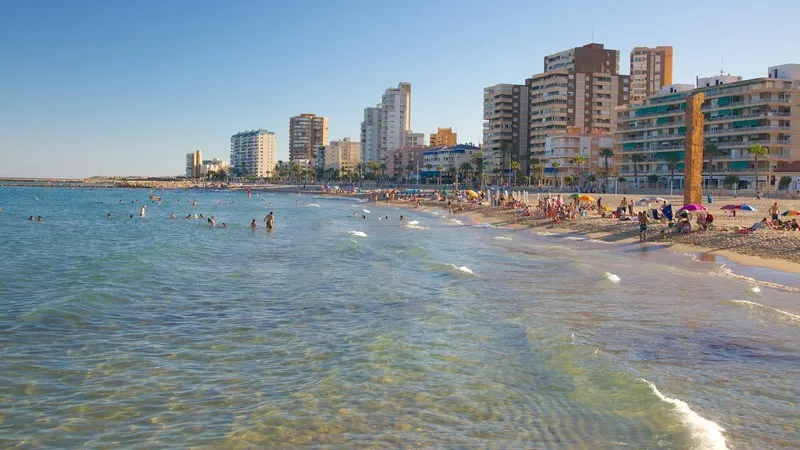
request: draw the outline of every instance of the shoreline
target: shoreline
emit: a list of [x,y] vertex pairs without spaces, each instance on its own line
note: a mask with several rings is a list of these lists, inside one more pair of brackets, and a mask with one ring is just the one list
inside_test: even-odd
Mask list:
[[[706,231],[659,239],[659,224],[655,224],[643,245],[651,247],[657,246],[676,254],[689,254],[717,256],[739,265],[763,268],[796,275],[800,275],[800,246],[781,253],[776,253],[778,257],[766,258],[756,252],[762,253],[771,249],[753,246],[752,235],[739,235],[723,230],[718,232]],[[507,227],[511,229],[539,231],[560,235],[570,235],[599,240],[613,244],[626,245],[639,243],[638,223],[604,219],[598,217],[584,218],[555,225],[548,219],[536,219],[529,217],[514,219],[514,211],[503,207],[475,205],[469,209],[457,212],[455,216],[470,217],[494,225]],[[776,233],[768,238],[781,239],[796,239],[800,245],[800,234],[791,232],[773,231],[765,231],[762,233]],[[446,203],[427,199],[421,202],[421,208],[430,208],[447,211]],[[413,205],[405,201],[388,201],[381,200],[376,203],[415,209]],[[340,193],[335,196],[363,197],[364,194]],[[333,195],[332,193],[316,191],[314,195]],[[727,219],[721,218],[722,226]],[[701,245],[706,242],[713,245]]]

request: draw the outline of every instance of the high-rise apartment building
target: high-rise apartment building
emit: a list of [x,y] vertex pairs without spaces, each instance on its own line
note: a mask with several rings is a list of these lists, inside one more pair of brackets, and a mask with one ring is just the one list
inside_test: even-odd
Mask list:
[[619,51],[606,49],[602,44],[593,43],[544,57],[544,65],[547,70],[526,80],[529,97],[530,132],[529,147],[529,154],[540,158],[544,157],[546,137],[552,134],[565,132],[568,127],[579,127],[588,133],[614,134],[616,127],[616,106],[628,104],[630,99],[629,75],[618,75],[619,61]]
[[[604,168],[604,158],[600,157],[603,148],[613,148],[614,143],[612,135],[597,131],[586,133],[579,127],[568,127],[565,132],[551,135],[546,138],[545,151],[545,159],[550,167],[543,167],[546,178],[557,178],[557,185],[564,186],[564,178],[569,175],[575,180],[574,184],[583,187],[587,184],[588,175],[596,173]],[[618,157],[609,159],[609,172],[616,168]],[[553,170],[552,162],[559,163],[558,172]],[[584,157],[584,162],[575,162],[578,156]]]
[[657,94],[663,86],[672,85],[673,59],[673,48],[669,46],[659,46],[654,48],[644,47],[635,47],[630,54],[630,103],[639,103],[646,98]]
[[276,162],[276,139],[274,133],[263,129],[237,133],[231,137],[231,164],[233,173],[239,176],[248,176],[265,177],[269,176],[273,173]]
[[411,131],[411,83],[399,83],[398,87],[386,89],[379,104],[375,107],[364,108],[364,120],[361,125],[362,160],[369,161],[385,162],[387,152],[404,146],[408,140],[408,135]]
[[[697,87],[681,86],[677,89],[666,85],[658,95],[646,99],[640,104],[631,105],[619,110],[615,152],[623,157],[620,174],[631,180],[636,173],[640,185],[647,182],[646,175],[658,175],[660,186],[666,186],[670,177],[670,158],[676,156],[682,160],[684,156],[686,125],[686,99],[692,94],[702,92],[705,98],[701,110],[704,116],[704,138],[706,143],[715,145],[720,153],[711,161],[703,161],[703,182],[708,188],[722,187],[728,175],[735,175],[738,181],[734,187],[755,188],[755,158],[747,151],[752,145],[759,144],[768,148],[768,155],[759,158],[759,188],[770,190],[776,188],[776,169],[800,158],[800,70],[796,74],[778,69],[779,78],[774,78],[778,66],[769,70],[769,77],[745,80],[730,75],[700,79]],[[683,185],[683,161],[675,163],[674,187],[680,189]],[[632,162],[632,155],[638,155],[644,159],[637,163]]]
[[326,117],[317,116],[310,113],[303,114],[290,118],[289,137],[289,157],[292,162],[303,160],[312,161],[316,159],[315,153],[318,148],[327,145],[328,141],[328,121]]
[[202,158],[202,153],[200,149],[196,151],[191,153],[186,153],[186,169],[185,176],[188,178],[201,178],[201,167],[203,163]]
[[485,173],[492,173],[495,163],[499,163],[499,151],[504,143],[512,150],[523,156],[520,161],[524,173],[527,169],[528,158],[524,156],[528,153],[530,128],[529,113],[529,93],[527,85],[509,84],[500,84],[484,88],[483,97],[483,140],[482,151],[485,161]]
[[451,128],[444,128],[438,127],[436,133],[430,134],[430,141],[429,145],[432,147],[441,146],[452,146],[456,145],[457,141],[457,133],[453,132]]
[[357,166],[361,160],[361,142],[352,141],[348,136],[341,140],[331,141],[324,151],[325,155],[325,169],[332,168],[340,171],[340,173],[355,173]]

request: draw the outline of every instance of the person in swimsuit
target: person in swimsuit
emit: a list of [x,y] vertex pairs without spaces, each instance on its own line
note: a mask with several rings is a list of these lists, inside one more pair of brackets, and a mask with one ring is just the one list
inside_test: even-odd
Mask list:
[[640,242],[645,242],[647,235],[647,225],[649,220],[647,214],[643,211],[638,212],[638,219],[640,226]]
[[268,231],[272,231],[274,228],[274,215],[272,211],[270,211],[270,213],[263,219],[266,224]]
[[250,225],[250,228],[253,230],[255,230],[257,226],[255,219],[252,219],[252,221]]

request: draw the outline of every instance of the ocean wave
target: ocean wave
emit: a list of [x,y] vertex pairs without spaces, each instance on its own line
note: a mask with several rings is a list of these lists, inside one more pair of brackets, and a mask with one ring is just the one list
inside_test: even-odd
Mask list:
[[450,218],[449,220],[454,223],[458,224],[459,225],[463,225],[463,222],[461,220]]
[[579,241],[583,241],[587,239],[583,237],[573,236],[567,236],[562,238],[562,239],[567,240]]
[[501,240],[510,241],[513,239],[508,237],[502,236],[497,236],[493,238],[496,240]]
[[368,237],[366,233],[359,231],[355,231],[351,230],[347,232],[354,236],[364,237]]
[[371,213],[371,211],[366,209],[362,209],[361,211],[367,213]]
[[750,290],[752,292],[757,293],[761,292],[761,289],[757,286],[752,286]]
[[403,225],[403,227],[409,229],[413,229],[422,230],[429,229],[429,227],[425,227],[417,225],[413,225],[409,223],[410,224]]
[[309,207],[315,207],[319,208],[320,206],[320,205],[312,203],[310,204],[304,205],[302,206]]
[[782,285],[778,283],[758,280],[751,277],[735,274],[731,269],[726,267],[724,265],[711,272],[713,275],[729,278],[741,280],[758,286],[771,288],[791,292],[796,292],[800,293],[800,288]]
[[458,271],[472,275],[474,275],[474,273],[471,269],[466,266],[456,266],[458,265],[448,263],[447,265]]
[[407,223],[410,225],[417,225],[421,222],[415,220],[413,220]]
[[610,272],[605,272],[604,275],[605,278],[614,283],[618,283],[622,280],[615,274],[609,273]]
[[726,440],[723,434],[724,430],[721,426],[714,422],[704,418],[691,409],[687,403],[681,400],[668,397],[662,394],[653,383],[645,379],[640,378],[636,380],[647,384],[655,395],[661,400],[674,406],[676,413],[680,416],[682,421],[689,429],[692,437],[696,444],[694,448],[698,448],[714,450],[727,450]]
[[750,308],[760,308],[776,313],[782,317],[786,317],[794,321],[800,321],[800,315],[795,314],[779,309],[775,308],[755,302],[747,300],[730,300],[730,302],[739,305],[746,306]]
[[555,234],[553,233],[547,232],[543,232],[539,231],[541,232],[535,232],[533,233],[539,236],[551,236]]
[[612,244],[612,242],[611,242],[598,239],[588,239],[587,242],[602,244],[607,244],[605,245]]

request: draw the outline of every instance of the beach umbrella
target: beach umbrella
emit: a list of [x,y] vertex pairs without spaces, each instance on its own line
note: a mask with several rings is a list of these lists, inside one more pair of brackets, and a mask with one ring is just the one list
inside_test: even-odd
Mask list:
[[755,212],[757,211],[756,208],[746,204],[742,204],[739,209],[743,211],[748,211]]
[[741,209],[742,205],[729,204],[722,207],[721,206],[721,210],[734,210]]
[[694,212],[707,211],[707,208],[702,205],[698,204],[687,204],[689,205],[684,205],[680,210],[679,208],[678,213],[685,212]]
[[584,194],[576,193],[574,193],[569,196],[569,197],[575,199]]
[[585,194],[582,194],[576,198],[580,201],[584,201],[595,202],[596,200],[595,198],[589,195]]
[[477,193],[472,190],[466,190],[465,192],[471,197],[476,199],[480,196]]
[[800,211],[794,210],[787,210],[780,215],[785,216],[800,216]]

